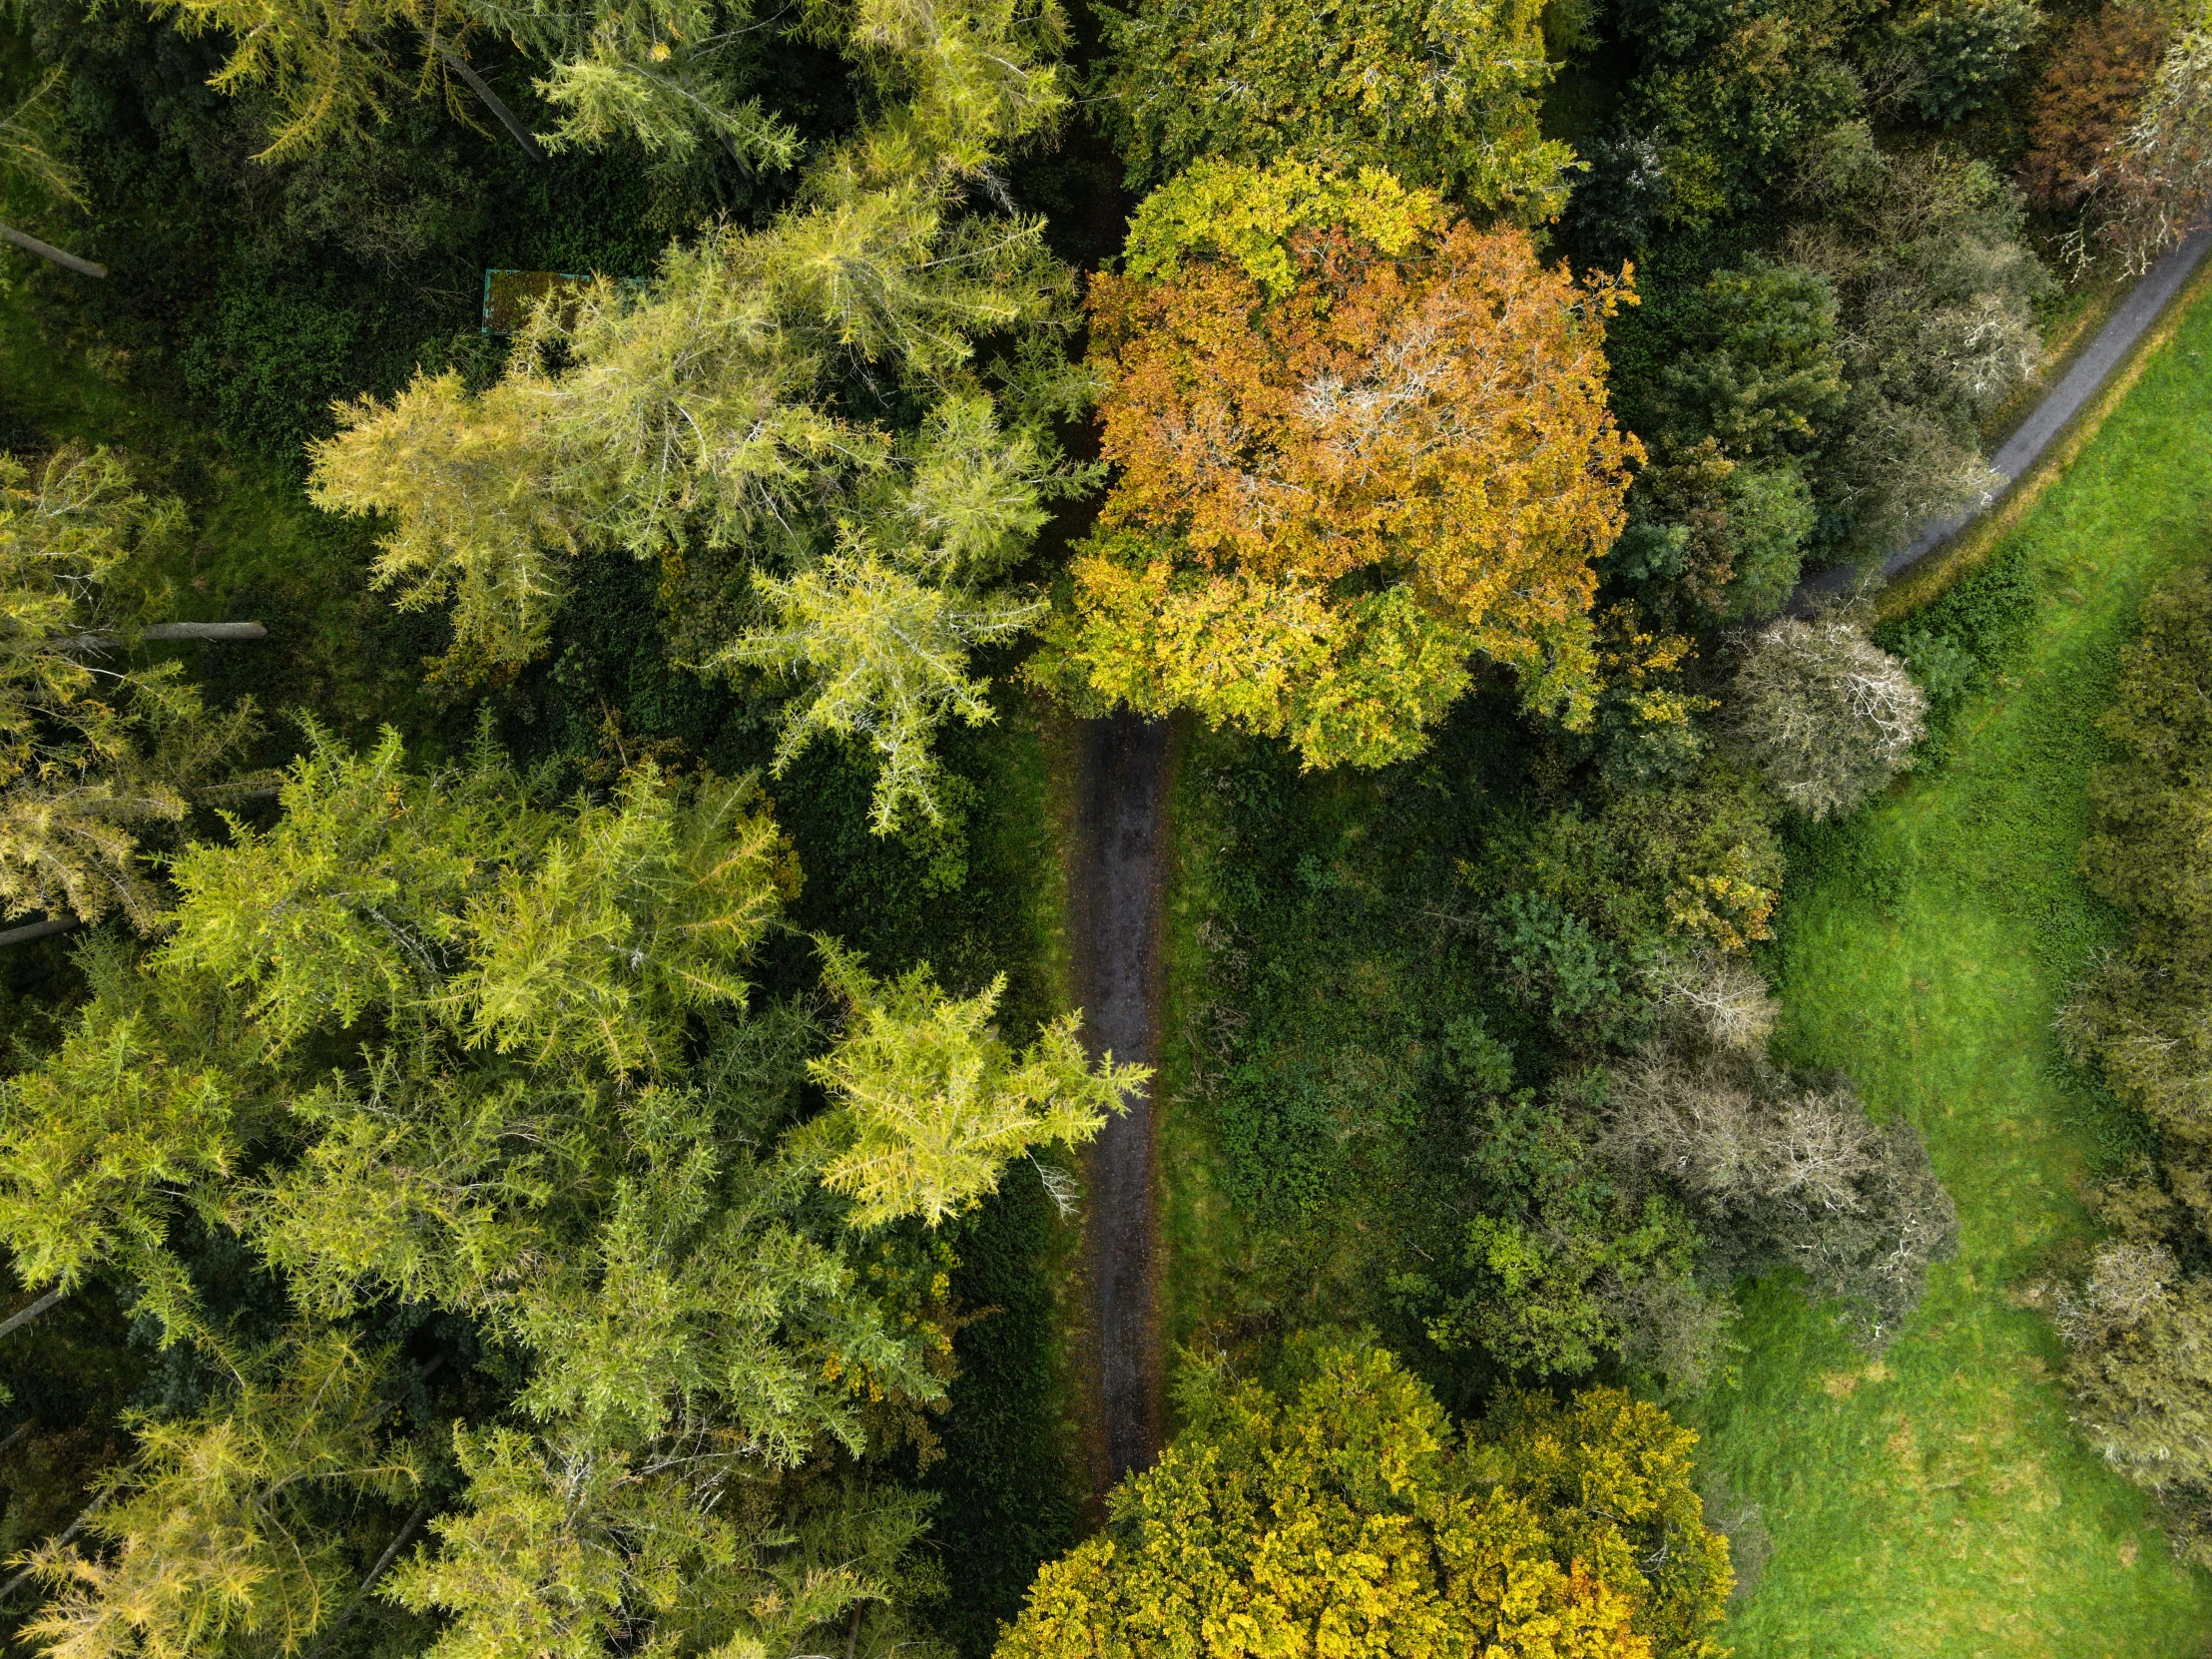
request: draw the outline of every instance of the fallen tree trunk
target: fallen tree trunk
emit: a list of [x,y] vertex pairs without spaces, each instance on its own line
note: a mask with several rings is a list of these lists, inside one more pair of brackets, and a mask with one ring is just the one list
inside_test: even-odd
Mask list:
[[0,947],[29,942],[73,929],[81,924],[77,917],[53,918],[0,931]]
[[0,1339],[4,1337],[23,1325],[33,1320],[61,1301],[66,1293],[62,1287],[58,1286],[0,1323]]
[[266,638],[267,630],[264,624],[256,621],[237,622],[179,622],[154,625],[142,630],[140,638],[153,641],[254,641]]
[[[267,638],[267,626],[257,621],[233,622],[176,622],[152,625],[140,631],[136,637],[142,642],[243,642],[258,641]],[[123,636],[102,629],[53,640],[49,648],[63,653],[98,652],[120,643]]]
[[108,275],[106,268],[78,257],[4,224],[0,224],[0,240],[82,275],[98,278],[104,277]]
[[545,154],[528,130],[475,70],[456,51],[442,43],[434,43],[437,51],[444,62],[490,110],[534,162],[545,162]]

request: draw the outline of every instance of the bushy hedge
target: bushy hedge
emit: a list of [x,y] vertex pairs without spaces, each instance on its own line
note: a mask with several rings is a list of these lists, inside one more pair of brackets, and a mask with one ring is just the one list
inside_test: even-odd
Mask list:
[[2067,1378],[2076,1422],[2110,1464],[2159,1496],[2176,1549],[2201,1564],[2212,1565],[2212,574],[2196,568],[2168,580],[2145,602],[2141,633],[2125,656],[2118,700],[2102,720],[2115,755],[2091,780],[2097,822],[2082,858],[2092,888],[2130,913],[2134,925],[2128,949],[2103,956],[2059,1017],[2065,1046],[2156,1128],[2156,1156],[2138,1158],[2096,1196],[2094,1208],[2110,1235],[2041,1289],[2072,1352]]

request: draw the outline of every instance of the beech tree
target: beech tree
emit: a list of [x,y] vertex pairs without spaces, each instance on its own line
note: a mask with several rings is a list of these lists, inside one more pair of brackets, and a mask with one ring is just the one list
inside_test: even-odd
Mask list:
[[1074,563],[1074,608],[1056,629],[1058,683],[1153,713],[1188,705],[1210,721],[1290,738],[1309,766],[1379,766],[1418,751],[1443,711],[1466,687],[1474,653],[1514,668],[1530,705],[1582,725],[1592,704],[1591,560],[1621,528],[1626,461],[1637,451],[1605,410],[1601,323],[1619,295],[1542,267],[1523,232],[1473,229],[1431,195],[1374,171],[1350,179],[1289,162],[1267,169],[1204,163],[1146,201],[1133,221],[1124,275],[1092,278],[1092,357],[1104,379],[1102,453],[1119,469],[1094,536]]
[[1197,1363],[1185,1367],[1179,1404],[1185,1427],[1155,1467],[1129,1477],[1109,1498],[1112,1528],[1044,1568],[997,1650],[1000,1659],[1099,1653],[1237,1655],[1317,1642],[1347,1653],[1453,1651],[1608,1659],[1720,1659],[1714,1636],[1731,1583],[1727,1541],[1706,1527],[1690,1479],[1693,1436],[1659,1409],[1612,1388],[1587,1389],[1568,1403],[1506,1391],[1482,1423],[1458,1434],[1435,1398],[1385,1351],[1309,1343],[1294,1352],[1282,1393]]

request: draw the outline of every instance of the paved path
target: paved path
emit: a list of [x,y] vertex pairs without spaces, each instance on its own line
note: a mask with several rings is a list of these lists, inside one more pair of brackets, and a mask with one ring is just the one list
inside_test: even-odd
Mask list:
[[[1162,962],[1160,946],[1166,858],[1167,724],[1124,714],[1083,724],[1073,878],[1074,978],[1092,1053],[1110,1049],[1116,1061],[1157,1064]],[[1090,1294],[1102,1464],[1092,1471],[1100,1493],[1129,1471],[1151,1465],[1162,1445],[1163,1373],[1159,1323],[1155,1135],[1151,1103],[1139,1095],[1100,1134],[1091,1155],[1085,1242]]]
[[[2163,257],[2141,277],[2085,349],[1989,461],[2007,487],[2018,480],[2100,388],[2185,283],[2212,244],[2212,227],[2192,235]],[[2003,497],[2002,488],[1972,512],[1927,525],[1907,547],[1893,554],[1884,564],[1883,574],[1892,579],[1943,543],[1971,519]],[[1795,610],[1850,589],[1857,573],[1847,567],[1820,573],[1801,585],[1790,607]]]

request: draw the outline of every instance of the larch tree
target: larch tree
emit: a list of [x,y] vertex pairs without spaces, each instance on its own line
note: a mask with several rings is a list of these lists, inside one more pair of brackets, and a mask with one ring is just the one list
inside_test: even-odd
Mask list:
[[[0,1086],[0,1232],[26,1285],[119,1284],[212,1378],[206,1409],[140,1423],[141,1455],[107,1475],[85,1542],[59,1538],[35,1552],[35,1574],[55,1593],[36,1630],[70,1659],[310,1651],[388,1570],[390,1597],[445,1620],[436,1651],[470,1659],[656,1651],[893,1651],[911,1640],[902,1606],[930,1577],[909,1551],[927,1506],[882,1479],[880,1455],[909,1440],[929,1447],[924,1412],[944,1398],[955,1315],[933,1224],[996,1184],[1008,1162],[1041,1139],[1085,1140],[1133,1074],[1086,1064],[1065,1018],[1016,1061],[989,1030],[993,996],[957,1002],[917,975],[879,989],[848,965],[833,980],[858,1011],[829,1051],[806,1001],[764,1002],[748,974],[801,875],[753,781],[669,777],[642,763],[603,796],[556,800],[486,747],[440,771],[411,769],[396,737],[355,753],[310,727],[272,824],[179,853],[166,938],[136,956],[112,939],[85,953],[91,992],[52,1051]],[[400,1408],[433,1362],[461,1362],[443,1419]],[[209,1291],[210,1251],[262,1275],[245,1312]],[[807,1121],[810,1058],[836,1094],[828,1120]],[[420,1330],[437,1352],[402,1354],[388,1333]]]
[[209,84],[228,95],[266,87],[279,111],[261,159],[274,162],[294,159],[336,139],[367,137],[388,120],[394,100],[440,90],[451,108],[461,107],[446,73],[461,62],[456,46],[472,22],[465,6],[452,0],[147,0],[155,15],[173,18],[188,36],[218,29],[236,39],[237,47]]
[[0,452],[0,918],[39,911],[90,921],[119,910],[141,929],[153,926],[160,897],[137,853],[143,830],[183,819],[192,792],[235,751],[253,726],[250,707],[213,715],[176,663],[117,669],[101,660],[135,642],[143,626],[114,579],[143,541],[173,532],[183,508],[137,490],[125,461],[109,450],[64,447],[33,467]]
[[846,1005],[846,1022],[836,1046],[808,1067],[835,1104],[809,1131],[825,1159],[823,1184],[853,1199],[855,1224],[872,1227],[916,1215],[932,1226],[994,1192],[1005,1165],[1041,1143],[1080,1145],[1095,1137],[1109,1113],[1124,1110],[1124,1095],[1147,1084],[1150,1068],[1115,1064],[1108,1052],[1094,1070],[1083,1051],[1076,1014],[1052,1022],[1018,1058],[997,1032],[993,1019],[1006,985],[1002,974],[973,998],[953,999],[937,989],[925,965],[887,984],[874,978],[856,961],[825,940],[826,982]]
[[[0,187],[15,183],[46,203],[74,207],[83,207],[82,180],[77,170],[56,154],[53,126],[54,95],[63,78],[61,70],[51,71],[5,115],[0,117]],[[0,223],[0,241],[87,276],[105,277],[105,269],[5,223]]]
[[[390,515],[376,574],[408,606],[453,600],[457,663],[516,663],[541,650],[579,550],[616,547],[659,562],[686,601],[679,645],[716,669],[763,668],[817,688],[792,704],[785,760],[817,733],[867,734],[884,759],[876,826],[887,832],[911,805],[933,817],[927,734],[942,718],[987,719],[983,682],[965,673],[969,648],[1016,633],[1038,612],[1004,580],[1045,518],[1043,503],[1087,477],[1060,456],[1050,421],[1081,403],[1087,382],[1059,359],[1058,343],[1074,326],[1071,277],[1043,246],[1041,220],[967,211],[969,187],[1007,146],[1055,120],[1063,94],[1034,49],[1055,44],[1058,16],[985,3],[971,8],[873,0],[852,14],[845,49],[899,98],[879,120],[809,168],[797,204],[762,231],[722,227],[667,255],[658,278],[638,293],[601,280],[568,313],[541,307],[496,384],[472,397],[453,376],[422,376],[388,403],[369,400],[340,409],[338,434],[314,449],[312,494],[327,509]],[[979,365],[977,340],[1020,328],[1031,349]],[[885,418],[899,404],[924,411],[914,427]]]
[[1419,751],[1481,656],[1517,672],[1526,702],[1578,727],[1589,720],[1594,689],[1591,561],[1618,534],[1633,440],[1618,432],[1604,401],[1603,321],[1619,291],[1544,268],[1524,232],[1474,229],[1433,196],[1374,170],[1349,178],[1288,162],[1267,169],[1203,163],[1148,199],[1133,220],[1124,273],[1092,278],[1092,360],[1104,382],[1102,454],[1118,470],[1094,534],[1073,566],[1073,609],[1054,626],[1055,653],[1039,673],[1076,693],[1154,713],[1190,706],[1210,722],[1289,738],[1309,766],[1380,766]]
[[1155,1467],[1127,1479],[1109,1498],[1112,1526],[1041,1571],[1023,1611],[998,1644],[999,1659],[1101,1654],[1227,1656],[1316,1650],[1353,1656],[1461,1651],[1517,1659],[1719,1659],[1713,1635],[1731,1584],[1726,1540],[1707,1528],[1690,1481],[1692,1436],[1657,1407],[1610,1388],[1587,1389],[1568,1403],[1508,1392],[1462,1437],[1427,1388],[1382,1350],[1308,1343],[1293,1354],[1291,1386],[1281,1393],[1201,1366],[1187,1367],[1180,1403],[1186,1426]]

